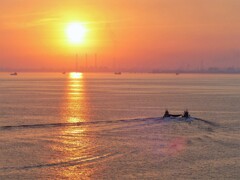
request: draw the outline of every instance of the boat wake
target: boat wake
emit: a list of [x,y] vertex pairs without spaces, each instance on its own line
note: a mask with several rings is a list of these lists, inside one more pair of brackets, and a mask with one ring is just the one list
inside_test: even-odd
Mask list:
[[4,167],[0,168],[0,171],[7,170],[25,170],[37,168],[44,168],[60,166],[61,167],[67,167],[71,166],[80,165],[86,163],[95,162],[102,159],[118,155],[116,153],[114,154],[108,153],[110,154],[104,154],[97,156],[90,157],[92,156],[84,157],[80,157],[72,160],[66,161],[55,162],[43,164],[29,165],[24,166],[20,167]]
[[67,127],[71,126],[73,127],[89,125],[98,125],[103,124],[101,125],[112,124],[122,123],[139,122],[148,122],[152,121],[153,123],[166,122],[176,121],[177,122],[185,122],[190,123],[194,121],[200,121],[209,125],[214,126],[218,126],[216,123],[206,120],[200,118],[192,117],[188,118],[178,117],[169,117],[165,118],[161,117],[150,117],[146,118],[142,118],[130,119],[117,120],[97,121],[84,122],[64,123],[58,123],[38,124],[32,124],[14,125],[0,126],[0,130],[10,130],[15,129],[40,128],[44,128],[63,127]]

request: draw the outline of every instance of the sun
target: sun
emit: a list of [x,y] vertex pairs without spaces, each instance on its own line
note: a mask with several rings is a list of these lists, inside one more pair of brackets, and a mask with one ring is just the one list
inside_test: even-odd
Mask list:
[[73,23],[69,23],[67,26],[66,32],[68,39],[71,44],[81,44],[83,43],[87,32],[87,28],[84,25],[84,24],[77,22],[71,22]]

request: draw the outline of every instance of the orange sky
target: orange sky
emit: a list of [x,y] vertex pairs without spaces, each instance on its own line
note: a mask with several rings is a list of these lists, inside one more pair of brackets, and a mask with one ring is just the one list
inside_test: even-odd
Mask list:
[[[10,68],[14,69],[29,68],[33,69],[38,68],[44,68],[69,69],[74,67],[74,58],[76,53],[79,54],[81,66],[95,66],[94,54],[97,54],[97,66],[105,66],[119,68],[125,67],[131,69],[140,70],[163,69],[186,68],[198,68],[204,61],[204,66],[240,66],[240,0],[114,0],[67,0],[8,0],[6,1],[0,1],[0,68]],[[66,33],[66,24],[73,21],[77,21],[85,23],[89,31],[83,44],[78,46],[71,45],[67,40]],[[88,62],[83,61],[85,54],[88,54]]]

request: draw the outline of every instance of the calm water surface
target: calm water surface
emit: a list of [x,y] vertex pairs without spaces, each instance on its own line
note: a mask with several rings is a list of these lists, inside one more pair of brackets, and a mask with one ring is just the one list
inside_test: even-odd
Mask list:
[[[181,179],[236,179],[240,178],[239,170],[240,166],[240,155],[239,151],[240,139],[239,131],[240,83],[240,75],[219,75],[181,74],[177,76],[173,74],[124,74],[120,75],[108,74],[87,74],[33,73],[21,73],[17,76],[10,76],[5,73],[0,73],[0,179],[7,179],[125,179],[157,179],[161,177],[165,179],[172,179],[177,177]],[[176,120],[165,120],[161,118],[166,108],[172,113],[181,113],[187,108],[192,116],[206,121],[194,120],[191,124]]]

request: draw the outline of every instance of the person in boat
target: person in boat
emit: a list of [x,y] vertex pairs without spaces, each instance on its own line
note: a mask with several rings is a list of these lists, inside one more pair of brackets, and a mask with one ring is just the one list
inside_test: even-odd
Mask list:
[[163,117],[165,118],[166,117],[170,117],[169,111],[166,109],[164,114]]
[[190,116],[189,112],[187,111],[189,110],[185,110],[182,117],[187,118],[191,117]]

